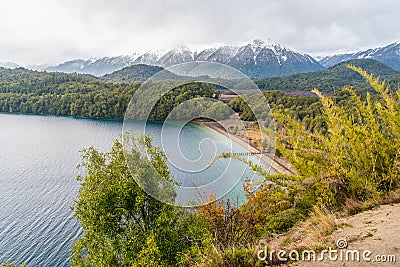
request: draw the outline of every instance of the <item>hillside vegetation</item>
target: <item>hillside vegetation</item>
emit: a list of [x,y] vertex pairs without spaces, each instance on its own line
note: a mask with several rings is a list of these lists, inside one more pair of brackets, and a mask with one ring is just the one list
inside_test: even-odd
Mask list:
[[[114,72],[100,77],[99,79],[103,81],[108,81],[122,83],[130,83],[141,82],[145,81],[157,73],[164,70],[164,68],[157,66],[151,66],[143,64],[133,65]],[[161,79],[168,80],[175,80],[180,79],[180,77],[166,70],[165,69],[162,76],[158,77]]]
[[400,73],[392,69],[384,64],[372,59],[357,59],[341,63],[327,69],[314,72],[293,74],[285,77],[267,78],[255,80],[255,82],[261,89],[270,90],[295,91],[310,91],[316,88],[325,93],[333,93],[340,90],[343,86],[354,86],[358,92],[366,92],[364,91],[374,92],[373,88],[368,84],[365,83],[363,77],[357,73],[350,70],[346,67],[349,64],[359,67],[370,73],[373,73],[377,76],[385,80],[390,84],[392,88],[398,88],[400,83]]
[[[16,69],[12,70],[0,68],[0,112],[15,113],[56,115],[69,116],[80,116],[92,118],[106,118],[123,119],[128,105],[136,90],[140,87],[140,83],[127,84],[125,83],[112,83],[100,81],[92,76],[76,74],[52,73],[32,71],[24,69]],[[189,82],[187,84],[180,86],[169,92],[162,97],[154,108],[151,114],[151,120],[163,120],[172,109],[180,103],[192,98],[203,96],[212,98],[217,96],[211,86],[207,84]],[[151,86],[155,89],[169,81],[156,81]]]
[[[276,234],[286,233],[297,225],[320,240],[334,231],[336,226],[331,220],[332,212],[346,212],[353,214],[380,204],[399,200],[400,174],[400,90],[392,91],[382,82],[353,65],[348,67],[365,78],[376,92],[375,99],[368,93],[363,99],[350,87],[343,88],[351,102],[352,112],[348,112],[349,106],[344,103],[338,105],[336,100],[315,90],[319,100],[312,99],[301,107],[306,110],[309,104],[319,103],[321,116],[325,124],[325,131],[307,129],[303,119],[294,117],[280,108],[273,111],[277,122],[278,144],[279,151],[295,166],[298,175],[272,175],[262,169],[256,168],[269,182],[254,192],[251,183],[246,183],[244,187],[249,201],[238,208],[230,202],[217,201],[211,196],[212,203],[197,208],[192,212],[156,201],[143,192],[137,184],[144,180],[151,184],[162,184],[155,190],[163,190],[173,198],[175,193],[169,187],[161,186],[166,181],[172,181],[166,163],[166,157],[160,149],[152,146],[150,137],[133,138],[127,152],[118,140],[110,152],[102,153],[93,148],[85,149],[82,160],[82,166],[86,171],[84,176],[78,177],[81,187],[74,210],[83,228],[83,236],[74,244],[71,262],[74,266],[269,266],[281,263],[275,258],[260,262],[256,255],[258,241]],[[151,163],[161,175],[163,180],[154,183]],[[135,166],[135,170],[130,173],[125,159]],[[295,100],[288,98],[282,105],[289,103],[296,104]],[[143,155],[140,151],[147,151],[149,157]],[[292,241],[287,238],[286,245]],[[270,98],[279,96],[279,92]],[[304,246],[299,249],[311,249]]]

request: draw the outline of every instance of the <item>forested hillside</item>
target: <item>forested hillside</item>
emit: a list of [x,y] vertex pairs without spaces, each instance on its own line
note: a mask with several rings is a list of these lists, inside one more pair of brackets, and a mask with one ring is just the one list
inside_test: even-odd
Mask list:
[[[140,87],[139,83],[130,84],[118,83],[112,83],[100,81],[93,77],[87,75],[39,72],[22,69],[17,69],[13,70],[0,68],[0,112],[15,113],[60,115],[67,116],[81,116],[93,118],[123,118],[128,104],[135,92]],[[178,104],[194,97],[203,96],[210,97],[214,97],[214,89],[208,84],[190,83],[177,88],[160,99],[159,104],[154,108],[151,119],[156,120],[163,120],[168,113]],[[158,83],[154,83],[155,88],[161,85]]]
[[[142,82],[145,81],[157,73],[164,70],[164,68],[156,66],[151,66],[143,64],[136,65],[130,66],[114,72],[110,74],[107,74],[99,78],[101,80],[106,81],[126,83],[132,83],[140,81]],[[175,80],[184,78],[165,70],[159,78],[166,80]]]
[[[386,80],[393,88],[397,88],[400,83],[400,72],[394,70],[382,63],[372,59],[356,59],[341,63],[327,69],[313,72],[304,73],[300,73],[282,77],[263,78],[254,80],[260,89],[271,90],[309,92],[316,87],[324,93],[333,93],[344,86],[348,85],[356,87],[358,91],[368,91],[373,92],[372,87],[364,82],[360,75],[347,69],[346,66],[350,64],[362,68],[371,73],[374,73],[381,78]],[[142,64],[132,66],[98,78],[105,81],[127,83],[132,83],[140,81],[144,81],[163,69],[164,68]],[[170,72],[166,72],[161,78],[165,80],[173,80],[186,79],[184,77],[180,77]],[[188,79],[191,77],[185,77]]]
[[[27,70],[22,68],[12,69],[0,68],[0,112],[12,112],[32,114],[45,114],[69,116],[81,116],[95,118],[123,118],[128,104],[134,93],[139,87],[141,82],[147,79],[163,69],[159,67],[143,65],[135,65],[99,78],[89,75],[39,72]],[[395,89],[400,85],[400,73],[375,60],[369,59],[362,59],[342,63],[325,70],[309,73],[295,74],[287,77],[259,79],[255,81],[260,88],[270,91],[279,90],[274,92],[264,93],[272,108],[291,113],[298,120],[304,121],[309,129],[324,128],[320,116],[320,104],[317,97],[299,96],[288,96],[279,91],[310,91],[314,88],[318,88],[321,92],[332,94],[338,102],[347,99],[348,95],[338,89],[348,84],[363,92],[372,90],[371,86],[365,82],[359,74],[345,67],[350,63],[356,66],[360,66],[368,71],[376,74],[387,81]],[[197,83],[181,87],[166,96],[158,102],[161,109],[155,109],[150,119],[161,120],[166,117],[166,112],[173,109],[177,104],[193,97],[199,96],[216,97],[213,86]],[[243,119],[252,120],[252,113],[243,108],[240,100],[234,100],[230,104],[236,111],[240,112]],[[164,81],[190,79],[190,77],[180,77],[168,71],[160,78]]]
[[314,72],[294,74],[286,77],[280,77],[259,79],[254,82],[262,89],[269,90],[298,91],[310,91],[315,88],[318,88],[321,92],[332,93],[347,85],[356,87],[358,91],[373,91],[372,87],[364,81],[361,75],[346,68],[347,65],[353,65],[361,68],[370,73],[374,73],[381,78],[386,80],[393,88],[397,88],[400,83],[400,73],[392,69],[384,64],[372,59],[357,59],[345,62],[344,62],[327,69]]

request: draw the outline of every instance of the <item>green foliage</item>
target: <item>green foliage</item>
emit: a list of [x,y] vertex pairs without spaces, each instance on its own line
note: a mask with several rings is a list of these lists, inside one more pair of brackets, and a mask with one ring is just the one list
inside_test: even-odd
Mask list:
[[219,252],[214,251],[209,254],[207,259],[205,263],[201,264],[201,266],[206,267],[217,267],[238,266],[243,267],[262,266],[260,261],[257,260],[256,253],[253,249],[247,248],[235,249],[237,248],[230,248],[223,251]]
[[[278,123],[278,148],[297,170],[298,176],[278,175],[266,175],[266,179],[272,183],[263,186],[253,194],[248,193],[248,202],[241,206],[238,213],[245,218],[251,218],[250,222],[241,226],[251,231],[252,238],[260,238],[272,233],[285,233],[298,222],[309,217],[312,211],[327,206],[332,209],[357,208],[364,203],[374,203],[380,199],[398,199],[392,196],[392,192],[398,190],[400,179],[400,107],[399,103],[400,91],[391,92],[385,83],[379,81],[357,67],[349,66],[351,70],[356,72],[367,80],[372,88],[377,91],[375,95],[368,94],[360,96],[350,87],[345,87],[343,91],[328,97],[323,95],[318,91],[314,91],[319,97],[289,96],[274,92],[265,94],[274,110],[274,116]],[[320,118],[325,124],[323,131],[310,128],[306,119],[312,105],[318,105],[314,118]],[[247,107],[239,98],[229,102],[231,107],[241,112]],[[243,248],[243,244],[230,245],[231,249],[236,247]],[[254,192],[250,184],[246,192]],[[229,259],[233,260],[234,256],[230,255]],[[226,255],[223,251],[218,254]],[[300,107],[296,113],[296,107]]]
[[[278,124],[278,149],[296,168],[298,176],[275,174],[266,176],[267,182],[255,191],[250,182],[244,187],[249,201],[239,207],[232,206],[230,202],[216,201],[195,210],[195,214],[160,203],[143,192],[138,185],[153,188],[160,194],[164,191],[166,199],[174,198],[173,181],[165,163],[165,157],[159,149],[152,146],[149,138],[140,139],[138,146],[133,146],[132,151],[123,151],[122,145],[117,141],[110,153],[101,153],[93,148],[84,151],[83,165],[87,171],[86,176],[81,178],[82,186],[74,211],[84,230],[84,235],[73,248],[72,264],[77,266],[260,266],[254,255],[254,250],[250,248],[258,239],[273,233],[284,233],[319,207],[327,207],[338,210],[345,206],[357,208],[361,203],[381,197],[400,188],[400,90],[393,92],[383,83],[356,67],[348,67],[366,79],[375,91],[375,95],[367,94],[359,96],[352,88],[347,87],[331,96],[325,96],[315,90],[316,96],[298,96],[286,95],[280,92],[266,92],[265,96],[274,110],[274,116]],[[181,94],[188,91],[194,99],[196,90],[189,89],[173,92],[158,104],[168,110],[185,97]],[[228,104],[246,119],[252,119],[250,110],[238,97]],[[150,161],[156,166],[162,178],[160,183],[153,180],[158,176],[150,171]],[[124,158],[135,163],[136,168],[132,173],[128,171]],[[139,146],[146,149],[151,158],[141,158]],[[211,90],[204,87],[203,95],[211,94]],[[163,117],[158,113],[152,113],[156,117]]]
[[[139,83],[130,84],[112,83],[107,83],[97,80],[93,76],[73,74],[39,72],[22,69],[8,70],[10,69],[0,69],[0,112],[8,112],[32,114],[41,114],[71,116],[78,116],[94,118],[113,118],[122,119],[128,106],[130,100],[140,85]],[[190,83],[190,84],[179,86],[162,97],[159,101],[157,106],[153,110],[151,116],[151,120],[164,120],[170,111],[180,103],[192,98],[201,96],[212,97],[216,94],[211,86],[199,83]],[[153,84],[154,88],[160,87],[162,81]]]
[[[165,94],[157,101],[157,105],[153,109],[151,113],[150,112],[149,120],[155,121],[160,120],[164,120],[171,112],[176,106],[187,101],[188,100],[201,97],[213,98],[217,96],[216,95],[212,86],[208,84],[202,83],[190,83],[178,87],[173,89],[169,91]],[[199,101],[198,106],[194,109],[198,109],[200,106],[202,101]],[[182,114],[175,114],[182,118]],[[210,113],[218,113],[216,112],[211,110]],[[156,83],[155,87],[159,86]],[[194,105],[190,107],[193,109]]]
[[[179,209],[156,200],[144,192],[138,185],[137,181],[141,182],[141,176],[158,181],[146,181],[150,184],[164,184],[161,189],[169,193],[170,197],[174,197],[174,191],[166,187],[172,179],[167,168],[164,156],[160,149],[152,146],[148,136],[131,141],[137,145],[132,147],[132,151],[124,151],[122,144],[116,141],[110,153],[102,153],[93,148],[85,149],[81,166],[85,168],[86,175],[78,178],[81,183],[78,199],[73,209],[76,217],[80,222],[83,229],[83,237],[76,242],[72,249],[73,255],[71,259],[72,266],[172,266],[183,265],[199,256],[209,240],[208,233],[205,229],[204,222],[198,219],[191,213],[183,209]],[[135,160],[136,168],[131,174],[124,157],[127,153],[131,160]],[[150,158],[140,156],[137,146],[141,146],[149,152]],[[159,174],[155,174],[149,166],[150,162],[154,163]]]
[[284,77],[267,78],[256,80],[255,82],[260,88],[268,90],[297,91],[310,91],[315,88],[319,88],[320,92],[333,93],[345,86],[354,86],[359,91],[363,92],[367,91],[374,92],[373,88],[369,85],[364,83],[364,81],[361,75],[348,69],[346,65],[351,64],[366,70],[371,73],[374,73],[382,78],[387,80],[393,87],[398,85],[400,81],[400,73],[390,68],[384,64],[372,59],[358,59],[345,62],[343,62],[324,70],[306,73],[299,73]]
[[[164,70],[162,67],[145,65],[146,64],[136,64],[138,65],[133,65],[114,72],[110,74],[107,74],[99,78],[100,80],[107,81],[123,83],[133,83],[141,81],[145,81],[157,73]],[[168,71],[164,71],[162,77],[164,80],[175,80],[180,77]]]
[[98,81],[93,77],[86,75],[38,72],[21,69],[10,70],[8,69],[0,69],[0,112],[12,112],[34,114],[45,114],[69,116],[81,116],[97,118],[122,118],[128,104],[132,96],[138,85],[131,85],[111,84]]
[[348,87],[343,89],[348,93],[353,104],[351,113],[348,108],[335,104],[332,98],[324,96],[317,91],[323,106],[323,112],[327,125],[327,133],[309,132],[301,122],[294,120],[285,114],[277,114],[275,117],[283,127],[279,132],[279,149],[294,165],[301,176],[313,179],[315,183],[320,183],[322,190],[319,201],[332,207],[342,206],[348,197],[362,201],[380,194],[396,189],[399,182],[399,156],[400,150],[399,130],[400,124],[399,91],[389,95],[389,90],[385,83],[379,81],[357,67],[351,66],[349,68],[357,72],[365,78],[378,94],[378,98],[372,98],[368,93],[364,100]]
[[315,194],[316,189],[316,185],[307,185],[303,184],[294,176],[277,174],[267,176],[266,179],[274,183],[262,185],[254,195],[249,195],[249,201],[240,207],[247,216],[251,217],[256,229],[255,236],[260,238],[271,233],[282,233],[287,231],[299,221],[306,217],[316,202]]
[[[326,131],[326,126],[321,109],[322,105],[318,97],[316,96],[289,95],[279,91],[272,91],[270,92],[265,92],[264,96],[274,113],[283,113],[298,121],[302,121],[306,128],[312,131]],[[243,120],[250,121],[255,120],[254,114],[245,102],[242,97],[237,97],[229,102],[228,105],[235,111],[240,113],[240,118]],[[260,102],[264,100],[260,98]]]

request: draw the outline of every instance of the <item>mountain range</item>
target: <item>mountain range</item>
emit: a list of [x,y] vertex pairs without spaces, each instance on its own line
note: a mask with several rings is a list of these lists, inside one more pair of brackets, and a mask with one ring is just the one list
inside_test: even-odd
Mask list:
[[[276,77],[285,76],[296,73],[312,72],[331,67],[341,62],[356,59],[370,58],[379,61],[396,70],[400,71],[400,42],[393,43],[384,47],[373,48],[353,53],[336,54],[321,58],[317,61],[311,56],[301,52],[297,52],[282,45],[271,41],[265,42],[257,39],[240,46],[225,45],[213,46],[197,51],[192,50],[186,47],[181,47],[161,52],[149,51],[145,53],[136,53],[129,55],[110,57],[70,60],[55,66],[41,65],[24,66],[29,69],[52,72],[57,72],[90,74],[98,77],[135,65],[147,65],[161,67],[165,68],[177,64],[195,61],[206,61],[226,64],[239,70],[250,77],[255,78]],[[11,68],[21,67],[19,65],[11,62],[0,62],[0,67]]]
[[4,68],[8,68],[13,69],[11,68],[16,68],[20,67],[19,65],[13,62],[0,62],[0,67]]
[[398,71],[400,71],[400,42],[396,42],[383,47],[375,48],[357,52],[353,53],[349,53],[339,54],[329,56],[322,58],[319,62],[325,67],[330,67],[342,62],[354,59],[368,58],[377,60]]
[[[313,72],[301,73],[297,73],[282,77],[268,77],[253,79],[261,90],[278,90],[296,94],[300,92],[304,94],[315,88],[325,93],[333,93],[346,86],[351,86],[360,91],[373,91],[361,75],[347,68],[348,65],[353,65],[359,67],[368,72],[384,80],[393,88],[397,88],[400,83],[400,71],[397,71],[376,60],[368,58],[356,59],[339,63],[331,67]],[[98,80],[116,83],[130,83],[142,82],[164,69],[161,67],[151,66],[143,64],[139,64],[130,66],[98,78]],[[168,71],[164,71],[162,75],[158,74],[159,78],[163,80],[192,80],[194,77],[186,76],[179,76],[172,72]],[[203,80],[208,80],[205,76]],[[235,86],[241,86],[240,83]]]
[[391,88],[397,88],[400,82],[400,72],[395,70],[376,60],[369,58],[363,58],[361,59],[355,59],[339,63],[326,69],[307,73],[298,73],[283,77],[274,77],[258,79],[254,81],[261,89],[268,90],[281,90],[289,92],[308,92],[315,88],[325,93],[333,93],[346,86],[351,86],[360,91],[373,91],[371,86],[367,83],[363,77],[357,73],[347,68],[347,65],[353,65],[361,68],[367,72],[372,74],[384,80],[389,84]]
[[235,68],[247,75],[254,78],[266,77],[283,76],[299,72],[308,72],[322,69],[323,67],[312,57],[304,53],[297,52],[277,43],[270,41],[266,42],[256,39],[241,46],[230,46],[226,45],[210,47],[199,51],[193,51],[186,47],[181,47],[163,52],[154,52],[150,51],[142,54],[134,54],[130,56],[106,57],[98,59],[93,59],[85,60],[79,59],[65,62],[56,66],[46,68],[43,70],[71,73],[83,73],[101,76],[131,65],[143,64],[163,67],[167,67],[178,64],[195,61],[204,61],[215,62],[225,64]]
[[[0,68],[0,76],[2,84],[0,91],[7,92],[11,92],[15,90],[26,93],[33,89],[39,92],[51,92],[56,94],[66,91],[75,93],[80,92],[85,92],[87,85],[91,88],[108,88],[113,85],[117,85],[123,87],[127,84],[133,84],[131,88],[135,88],[138,82],[142,82],[164,69],[162,67],[152,66],[141,64],[136,64],[100,77],[86,74],[79,74],[53,73],[29,70],[24,68]],[[274,77],[254,79],[254,81],[261,90],[278,90],[288,92],[310,92],[314,87],[328,94],[339,90],[345,86],[353,86],[356,90],[365,91],[373,90],[359,74],[347,68],[348,63],[349,64],[359,67],[370,73],[386,81],[391,88],[397,88],[400,83],[400,71],[397,71],[378,61],[373,59],[356,59],[343,62],[329,68],[317,71],[305,73],[298,73],[282,77]],[[183,80],[188,81],[193,80],[193,77],[187,76],[180,76],[166,70],[159,78],[166,81],[171,80]],[[74,84],[78,86],[70,86]],[[24,91],[27,87],[28,91]]]

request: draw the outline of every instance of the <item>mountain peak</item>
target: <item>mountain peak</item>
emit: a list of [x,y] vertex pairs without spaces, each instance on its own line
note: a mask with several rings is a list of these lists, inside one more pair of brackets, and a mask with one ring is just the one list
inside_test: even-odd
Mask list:
[[319,62],[325,67],[330,67],[344,61],[355,59],[371,58],[381,62],[394,69],[400,72],[400,43],[398,41],[383,47],[374,48],[352,53],[334,54],[336,55],[329,56],[322,58]]
[[287,48],[269,39],[266,41],[257,38],[240,46],[235,46],[223,44],[215,45],[202,49],[198,51],[192,50],[185,45],[180,45],[172,49],[165,51],[150,51],[140,54],[134,54],[131,56],[124,56],[108,57],[85,60],[81,59],[68,61],[54,67],[46,68],[47,71],[75,72],[92,74],[96,76],[101,76],[132,65],[142,64],[165,67],[197,60],[221,63],[226,64],[239,70],[251,77],[261,77],[280,76],[298,72],[304,72],[317,70],[322,68],[322,66],[306,54],[301,54]]
[[257,47],[264,47],[266,44],[266,42],[265,42],[260,39],[253,39],[250,43],[250,45]]
[[257,55],[265,46],[266,45],[265,42],[259,39],[256,39],[252,40],[249,44],[249,45],[254,54]]
[[182,44],[177,46],[173,49],[171,50],[175,51],[192,51],[185,45]]
[[20,67],[19,65],[13,62],[0,62],[0,67],[12,69]]

